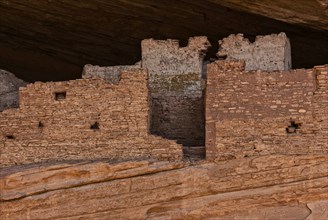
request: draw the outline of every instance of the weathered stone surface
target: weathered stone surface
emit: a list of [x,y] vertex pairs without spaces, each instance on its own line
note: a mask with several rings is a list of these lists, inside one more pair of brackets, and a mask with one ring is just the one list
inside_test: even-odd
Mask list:
[[24,88],[20,89],[20,109],[7,109],[0,113],[0,156],[1,162],[0,167],[18,164],[28,164],[36,162],[108,158],[109,159],[120,159],[153,158],[167,160],[182,160],[182,146],[173,141],[149,134],[149,93],[147,81],[147,72],[140,69],[122,71],[120,81],[116,83],[109,83],[103,79],[83,79],[60,82],[37,83],[31,84]]
[[151,132],[166,138],[176,140],[180,143],[189,146],[204,146],[204,136],[205,132],[204,119],[204,98],[203,94],[204,86],[204,79],[202,78],[203,64],[205,53],[211,45],[205,36],[200,37],[194,37],[190,38],[187,47],[180,47],[178,40],[159,40],[149,39],[143,40],[141,44],[142,50],[142,68],[147,69],[149,76],[149,85],[151,96],[152,105],[151,126]]
[[13,74],[9,72],[4,70],[0,70],[0,112],[6,109],[11,108],[17,108],[19,105],[19,97],[18,93],[19,87],[25,86],[27,83],[20,79],[19,79]]
[[269,0],[254,1],[250,0],[209,0],[235,9],[246,11],[280,20],[285,22],[310,26],[314,28],[328,30],[328,4],[327,0],[287,0],[289,1],[281,0],[277,0],[273,1]]
[[195,160],[205,159],[205,146],[195,146],[187,147],[189,146],[184,146],[183,149],[184,156],[186,159]]
[[84,78],[102,78],[110,82],[118,82],[120,74],[123,70],[136,69],[141,67],[147,71],[149,75],[148,84],[150,90],[151,106],[151,133],[177,141],[182,144],[189,146],[204,146],[204,98],[203,94],[204,88],[204,78],[203,60],[206,52],[210,46],[210,44],[206,37],[194,37],[189,39],[187,47],[179,47],[179,40],[157,40],[151,39],[143,40],[141,44],[142,50],[142,58],[141,62],[135,65],[104,67],[85,65],[82,76]]
[[305,219],[308,220],[321,220],[328,219],[328,200],[322,200],[324,201],[319,201],[311,203],[308,203],[307,206],[311,211],[311,214]]
[[134,70],[139,69],[141,68],[141,64],[139,62],[138,64],[132,65],[115,66],[101,67],[96,65],[92,65],[88,64],[84,66],[82,74],[82,78],[86,79],[91,78],[100,78],[104,79],[109,82],[113,83],[117,83],[119,82],[122,71]]
[[282,71],[291,69],[292,65],[291,56],[291,48],[289,40],[284,32],[279,34],[274,34],[263,36],[257,36],[254,43],[252,43],[247,39],[243,37],[243,34],[232,35],[219,41],[220,48],[217,54],[218,57],[226,57],[227,60],[244,60],[246,65],[245,66],[245,70],[253,70],[276,71]]
[[0,178],[0,215],[1,219],[119,219],[259,219],[283,220],[288,219],[318,219],[325,216],[326,209],[325,205],[328,198],[327,190],[328,178],[327,174],[328,162],[328,155],[306,156],[293,156],[277,155],[250,158],[213,163],[188,164],[180,163],[138,161],[134,162],[110,163],[106,161],[92,162],[67,163],[50,165],[40,165],[19,168],[15,167],[3,169]]
[[281,72],[244,71],[244,61],[218,61],[208,65],[207,72],[206,105],[206,155],[209,160],[218,160],[247,157],[255,155],[282,154],[314,154],[319,153],[328,154],[328,74],[328,65],[318,66],[308,70],[301,69]]

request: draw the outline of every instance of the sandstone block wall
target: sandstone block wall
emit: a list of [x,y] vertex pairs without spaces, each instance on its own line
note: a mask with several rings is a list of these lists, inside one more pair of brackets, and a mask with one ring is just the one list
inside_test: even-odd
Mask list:
[[123,71],[120,77],[120,81],[115,84],[111,84],[102,79],[83,79],[64,82],[34,83],[20,90],[20,108],[7,110],[0,114],[0,132],[1,166],[7,166],[15,164],[22,164],[52,160],[89,159],[103,158],[116,159],[131,159],[151,157],[157,159],[173,160],[182,158],[182,147],[174,142],[162,138],[149,135],[149,110],[147,78],[147,71],[139,70]]
[[204,99],[203,95],[204,87],[204,81],[202,78],[202,70],[204,54],[210,45],[206,37],[195,37],[189,39],[188,47],[180,47],[178,40],[155,40],[151,39],[143,40],[141,45],[142,49],[142,67],[148,70],[149,76],[149,84],[151,95],[152,108],[151,121],[151,132],[166,138],[176,140],[180,143],[189,146],[203,146],[205,130],[204,123]]
[[318,149],[325,148],[327,153],[328,143],[328,65],[323,65],[325,66],[315,66],[313,70],[314,73],[316,77],[316,83],[317,87],[313,98],[313,114],[316,122],[320,122],[316,124],[316,130],[315,128],[316,136],[316,145]]
[[210,160],[221,160],[259,155],[279,154],[291,154],[328,153],[328,130],[327,74],[328,66],[322,66],[307,70],[296,70],[272,73],[257,71],[244,71],[244,61],[218,61],[207,66],[206,111],[206,157]]
[[220,48],[217,55],[220,57],[225,57],[229,60],[244,60],[246,64],[245,69],[250,70],[279,71],[287,70],[291,69],[291,49],[289,40],[284,32],[279,34],[275,34],[263,36],[257,36],[255,41],[256,42],[252,43],[247,39],[243,37],[243,34],[232,35],[219,41]]

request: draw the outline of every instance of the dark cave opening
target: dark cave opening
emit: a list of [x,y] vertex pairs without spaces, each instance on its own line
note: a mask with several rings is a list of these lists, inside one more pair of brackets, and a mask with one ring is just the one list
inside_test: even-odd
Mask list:
[[[292,48],[292,56],[293,68],[310,68],[316,65],[328,63],[328,32],[316,30],[311,28],[287,23],[258,15],[239,11],[209,2],[205,3],[200,0],[189,2],[176,2],[172,4],[162,1],[156,2],[156,7],[151,7],[154,3],[148,0],[142,3],[149,6],[138,10],[131,5],[114,9],[99,0],[91,4],[97,4],[102,10],[95,11],[91,8],[63,4],[59,2],[53,2],[45,4],[38,2],[41,8],[49,11],[49,16],[45,16],[41,10],[29,10],[25,8],[0,8],[0,61],[0,69],[4,69],[13,73],[18,77],[30,82],[39,81],[60,81],[80,78],[83,66],[88,63],[97,65],[106,66],[128,64],[133,64],[141,59],[140,46],[140,41],[147,38],[162,39],[176,39],[180,40],[181,45],[185,45],[188,38],[192,36],[199,36],[203,35],[208,37],[212,45],[205,59],[216,58],[219,40],[231,34],[244,33],[244,36],[253,41],[257,35],[285,32],[290,39]],[[70,15],[70,19],[66,19],[64,15]]]

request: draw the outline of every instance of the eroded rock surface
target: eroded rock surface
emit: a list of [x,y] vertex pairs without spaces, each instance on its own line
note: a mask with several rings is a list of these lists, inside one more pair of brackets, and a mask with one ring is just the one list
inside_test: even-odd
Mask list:
[[0,219],[149,219],[286,219],[326,219],[326,210],[324,206],[328,199],[327,189],[328,179],[327,173],[328,163],[328,155],[304,156],[295,156],[275,155],[233,160],[216,163],[201,163],[195,164],[141,161],[114,163],[104,161],[94,162],[65,163],[49,165],[36,165],[28,167],[3,169],[0,178],[1,201],[0,208]]
[[6,109],[11,108],[15,108],[19,106],[19,98],[18,91],[19,87],[24,86],[27,84],[27,83],[20,79],[19,79],[13,74],[9,72],[4,70],[0,70],[0,112]]
[[289,23],[300,24],[313,27],[317,29],[321,29],[326,30],[328,29],[327,23],[328,23],[328,0],[287,0],[289,1],[281,0],[277,0],[273,1],[269,0],[254,1],[250,0],[210,0],[210,1],[233,8],[239,10],[247,11],[252,13],[259,14],[279,20],[284,21]]
[[243,34],[232,35],[219,41],[220,48],[217,54],[218,57],[224,56],[229,60],[245,60],[245,70],[253,70],[276,71],[282,71],[291,69],[292,65],[291,54],[291,46],[288,38],[284,32],[279,34],[274,34],[263,36],[257,36],[254,43],[252,43],[246,38],[244,38]]

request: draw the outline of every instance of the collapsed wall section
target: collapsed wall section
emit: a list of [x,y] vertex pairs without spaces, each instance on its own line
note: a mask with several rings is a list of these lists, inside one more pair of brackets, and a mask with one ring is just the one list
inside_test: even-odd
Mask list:
[[34,83],[20,89],[20,108],[7,110],[0,114],[0,132],[1,166],[6,166],[53,160],[92,159],[102,158],[115,159],[125,159],[148,158],[174,160],[182,158],[182,147],[174,142],[162,138],[149,135],[149,110],[147,76],[147,72],[140,69],[123,71],[117,83],[109,83],[102,79],[84,79],[62,82]]
[[218,61],[207,66],[206,111],[206,157],[210,160],[222,160],[260,155],[279,154],[297,154],[320,153],[328,153],[328,147],[327,126],[328,122],[327,111],[328,106],[327,99],[327,65],[310,70],[297,70],[271,73],[258,71],[244,71],[244,61]]
[[19,105],[19,100],[18,102],[19,97],[18,93],[19,87],[25,86],[27,83],[20,79],[19,79],[13,74],[7,71],[3,70],[0,69],[0,112],[6,109],[11,108],[17,108]]
[[134,65],[109,66],[103,67],[102,66],[92,65],[88,64],[84,66],[82,74],[82,78],[84,79],[97,78],[101,78],[106,80],[107,82],[112,83],[117,83],[119,82],[122,71],[134,70],[139,69],[140,69],[142,64],[138,63]]
[[151,116],[151,132],[166,138],[176,140],[180,143],[187,146],[204,146],[204,136],[205,132],[204,119],[204,98],[203,94],[204,88],[204,81],[202,77],[203,58],[210,44],[206,37],[195,37],[189,39],[188,47],[180,47],[178,40],[157,40],[151,39],[143,40],[141,44],[142,50],[142,68],[148,69],[149,77],[149,85],[151,96],[152,113]]
[[277,71],[282,71],[291,69],[291,48],[289,40],[284,32],[279,34],[274,34],[263,36],[257,36],[254,43],[251,43],[248,39],[243,37],[243,34],[232,35],[219,41],[220,48],[217,54],[218,57],[226,57],[227,60],[244,60],[246,65],[245,66],[245,70],[250,70]]

